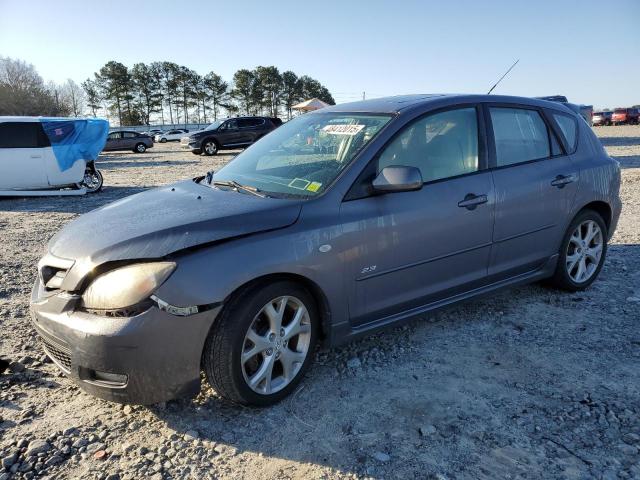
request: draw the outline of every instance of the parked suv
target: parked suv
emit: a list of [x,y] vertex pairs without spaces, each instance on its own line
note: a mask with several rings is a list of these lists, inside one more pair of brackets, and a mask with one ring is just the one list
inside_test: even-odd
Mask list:
[[295,118],[256,143],[218,171],[141,193],[77,217],[51,239],[30,298],[35,327],[51,360],[83,389],[103,398],[120,402],[150,404],[200,392],[201,370],[220,396],[241,404],[270,405],[292,392],[310,365],[318,342],[331,346],[426,315],[434,310],[506,287],[543,280],[569,292],[587,289],[599,274],[621,210],[619,163],[608,156],[591,128],[563,104],[517,97],[486,95],[417,95],[386,98],[328,107]]
[[592,119],[592,126],[608,126],[612,125],[612,118],[613,112],[607,111],[601,112],[594,112]]
[[638,124],[640,119],[640,110],[636,108],[616,108],[612,116],[612,121],[614,125],[629,124]]
[[280,118],[262,117],[239,117],[223,120],[218,120],[205,128],[181,139],[181,145],[197,155],[203,153],[208,156],[215,155],[219,150],[228,149],[244,148],[250,145],[282,124]]
[[154,144],[153,139],[148,135],[133,131],[117,131],[109,133],[103,152],[104,151],[131,150],[137,153],[144,153],[148,148],[152,148]]

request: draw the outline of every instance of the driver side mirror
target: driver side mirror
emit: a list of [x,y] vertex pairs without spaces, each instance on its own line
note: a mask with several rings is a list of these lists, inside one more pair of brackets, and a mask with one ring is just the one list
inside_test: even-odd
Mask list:
[[408,166],[389,166],[382,169],[382,170],[372,182],[373,191],[380,193],[387,193],[413,191],[421,189],[423,185],[423,180],[419,168]]

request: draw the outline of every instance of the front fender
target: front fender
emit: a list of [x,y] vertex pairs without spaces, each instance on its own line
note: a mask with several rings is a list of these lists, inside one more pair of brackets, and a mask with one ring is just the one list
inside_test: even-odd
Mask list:
[[[184,252],[175,256],[178,266],[174,273],[155,293],[157,297],[175,306],[185,307],[225,302],[231,294],[244,285],[260,277],[277,274],[291,274],[303,277],[316,285],[326,298],[333,322],[349,321],[344,284],[341,226],[335,224],[310,230],[297,225],[281,230],[261,233],[211,246],[191,252]],[[326,252],[328,244],[331,248]]]

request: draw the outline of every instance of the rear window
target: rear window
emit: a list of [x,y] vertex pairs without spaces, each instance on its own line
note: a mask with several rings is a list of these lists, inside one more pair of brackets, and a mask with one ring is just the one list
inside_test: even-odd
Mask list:
[[497,166],[506,166],[549,157],[551,153],[549,137],[546,125],[538,111],[534,110],[496,107],[491,107],[490,112],[495,142]]
[[562,114],[558,113],[553,113],[553,117],[559,126],[566,141],[566,147],[568,152],[571,153],[575,152],[577,141],[577,123],[575,119],[567,115]]
[[239,128],[251,128],[259,126],[264,124],[264,119],[258,118],[247,118],[241,119],[243,118],[239,119],[238,120],[238,124]]
[[40,122],[4,122],[0,124],[0,148],[40,148],[50,146],[50,143],[44,131]]

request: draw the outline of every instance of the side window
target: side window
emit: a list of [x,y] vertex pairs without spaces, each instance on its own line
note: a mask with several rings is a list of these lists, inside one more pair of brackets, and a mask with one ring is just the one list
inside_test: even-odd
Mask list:
[[4,122],[0,124],[0,148],[40,148],[50,145],[47,137],[42,128],[42,125],[38,122]]
[[224,131],[225,130],[234,130],[238,128],[238,125],[237,120],[233,119],[229,120],[222,125],[220,129]]
[[133,132],[123,132],[123,138],[136,138],[138,136],[137,133]]
[[575,151],[577,142],[577,122],[570,116],[558,113],[553,113],[553,117],[560,128],[565,139],[567,143],[566,147],[567,147],[568,152],[572,153]]
[[385,147],[378,160],[378,173],[385,167],[393,165],[412,166],[420,169],[424,183],[477,171],[479,167],[478,158],[478,135],[477,114],[475,108],[461,108],[427,116],[409,125],[394,138],[390,144]]
[[550,157],[550,141],[546,125],[539,112],[535,110],[495,107],[489,107],[495,142],[497,166],[505,166]]
[[238,119],[237,122],[238,128],[248,128],[252,126],[252,120],[250,119]]
[[111,134],[110,132],[107,139],[110,140],[116,140],[120,138],[121,138],[120,133],[121,132],[112,132]]

